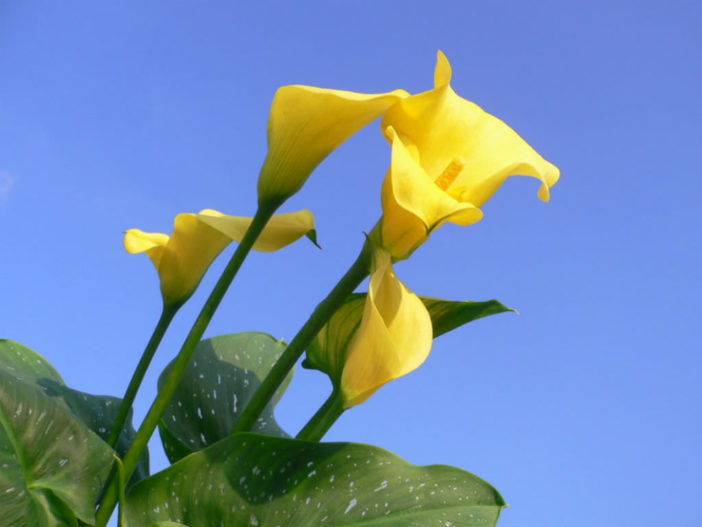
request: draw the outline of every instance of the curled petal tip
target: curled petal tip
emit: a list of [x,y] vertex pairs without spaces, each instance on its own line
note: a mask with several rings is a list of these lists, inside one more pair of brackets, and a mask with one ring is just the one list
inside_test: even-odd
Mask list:
[[452,68],[445,54],[441,50],[437,50],[437,61],[435,69],[434,79],[435,89],[444,86],[449,85],[452,77]]
[[157,247],[164,247],[168,242],[169,236],[162,233],[148,233],[136,228],[132,228],[124,232],[124,239],[123,241],[125,249],[131,254],[136,254],[144,252]]
[[543,184],[539,187],[538,194],[539,199],[540,199],[545,202],[549,202],[550,200],[550,191],[549,187]]
[[546,167],[540,175],[542,183],[538,191],[538,198],[545,202],[550,202],[550,190],[558,181],[560,177],[560,170],[554,165],[546,161]]

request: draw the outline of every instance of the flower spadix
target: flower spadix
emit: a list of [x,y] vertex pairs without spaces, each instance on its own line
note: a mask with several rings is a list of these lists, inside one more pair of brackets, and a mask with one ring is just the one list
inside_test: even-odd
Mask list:
[[280,203],[298,191],[318,164],[337,147],[361,128],[380,116],[393,104],[409,94],[402,90],[378,94],[368,94],[298,85],[280,87],[274,96],[268,123],[268,152],[261,170],[258,185],[259,203]]
[[[154,264],[159,275],[161,286],[161,291],[165,305],[180,305],[191,296],[208,268],[217,255],[233,241],[241,241],[253,218],[226,215],[212,209],[206,209],[198,213],[181,213],[176,216],[171,236],[161,233],[150,233],[135,229],[130,229],[125,233],[124,244],[127,251],[133,254],[145,252]],[[314,239],[314,219],[312,213],[306,209],[297,212],[278,214],[271,218],[253,247],[253,249],[265,252],[275,251],[292,243],[305,234]]]
[[512,129],[502,121],[454,92],[450,84],[452,73],[451,66],[443,53],[439,51],[434,80],[434,89],[404,98],[387,110],[381,122],[383,132],[392,145],[392,161],[382,188],[383,217],[372,236],[375,241],[390,251],[395,259],[405,258],[428,238],[429,234],[446,221],[465,226],[482,219],[481,207],[511,175],[524,175],[536,178],[542,182],[537,195],[544,201],[549,201],[549,190],[559,179],[559,169],[543,158]]
[[307,365],[324,371],[329,374],[336,389],[340,391],[344,408],[349,408],[363,402],[385,383],[411,372],[424,362],[430,351],[432,342],[432,321],[424,303],[397,278],[392,267],[390,254],[383,250],[376,250],[373,256],[372,271],[367,295],[354,296],[340,308],[308,348]]

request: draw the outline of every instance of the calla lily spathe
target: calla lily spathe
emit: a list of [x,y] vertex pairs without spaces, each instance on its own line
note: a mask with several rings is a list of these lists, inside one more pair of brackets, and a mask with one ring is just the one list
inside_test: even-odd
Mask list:
[[349,408],[363,402],[385,383],[405,375],[420,366],[428,356],[432,345],[432,324],[430,316],[422,301],[397,278],[392,267],[390,254],[383,250],[377,250],[374,254],[370,281],[361,322],[345,355],[340,384],[340,389],[344,408]]
[[383,218],[372,234],[373,239],[391,252],[394,259],[406,258],[427,239],[431,232],[447,221],[461,225],[475,223],[482,218],[481,207],[511,175],[533,176],[541,181],[538,196],[545,201],[549,201],[549,190],[559,179],[559,169],[544,159],[513,130],[500,119],[483,111],[479,106],[457,95],[450,86],[452,69],[444,54],[439,51],[435,74],[435,89],[402,99],[385,113],[381,126],[392,147],[392,161],[382,189]]
[[300,189],[316,166],[337,147],[361,128],[380,116],[392,105],[409,94],[402,90],[378,94],[368,94],[298,85],[280,87],[274,96],[268,123],[268,152],[261,170],[258,185],[259,203],[280,203]]
[[[160,278],[162,295],[165,305],[180,305],[191,296],[208,268],[217,255],[233,241],[241,241],[253,218],[226,215],[212,209],[206,209],[198,213],[181,213],[175,217],[173,233],[169,236],[162,233],[149,233],[136,229],[130,229],[125,233],[124,244],[127,251],[133,254],[146,252],[156,268]],[[274,251],[292,243],[305,234],[313,237],[314,229],[314,217],[308,209],[292,213],[285,213],[273,216],[252,248],[264,252]]]

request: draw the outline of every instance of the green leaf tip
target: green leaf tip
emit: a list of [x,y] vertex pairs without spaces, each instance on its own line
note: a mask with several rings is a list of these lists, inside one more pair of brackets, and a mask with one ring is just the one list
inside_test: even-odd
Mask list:
[[319,249],[321,250],[322,248],[317,241],[317,236],[316,229],[312,229],[307,232],[305,236]]

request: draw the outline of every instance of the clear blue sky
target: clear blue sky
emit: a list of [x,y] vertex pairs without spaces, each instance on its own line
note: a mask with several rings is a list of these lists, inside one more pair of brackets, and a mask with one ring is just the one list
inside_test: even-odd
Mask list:
[[[534,180],[513,177],[484,208],[485,220],[471,227],[444,227],[408,261],[395,266],[399,277],[417,293],[456,299],[499,299],[521,311],[480,321],[438,339],[427,364],[344,415],[326,439],[360,441],[382,446],[417,464],[444,463],[466,468],[493,483],[512,506],[502,514],[501,527],[621,526],[694,527],[701,525],[702,457],[700,328],[702,191],[701,6],[696,1],[494,2],[441,1],[229,2],[0,2],[0,335],[27,344],[52,362],[72,388],[120,397],[161,309],[156,275],[147,257],[129,255],[122,249],[122,232],[129,227],[169,233],[176,213],[211,208],[240,215],[254,213],[256,177],[266,149],[265,133],[269,104],[278,85],[297,83],[372,92],[403,88],[415,93],[431,87],[436,50],[443,49],[453,64],[455,90],[508,122],[563,173],[548,205],[538,201]],[[375,122],[327,160],[284,209],[310,208],[315,214],[322,251],[301,242],[279,253],[251,255],[206,335],[258,329],[288,340],[346,268],[380,213],[379,191],[390,151]],[[167,336],[136,404],[137,419],[145,415],[159,371],[173,356],[227,257],[218,260]],[[294,434],[328,394],[328,382],[322,374],[300,370],[276,414],[284,427]],[[162,468],[166,460],[154,441],[153,469]]]

